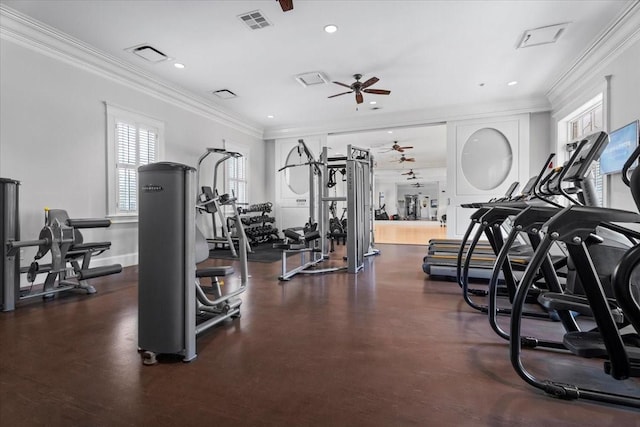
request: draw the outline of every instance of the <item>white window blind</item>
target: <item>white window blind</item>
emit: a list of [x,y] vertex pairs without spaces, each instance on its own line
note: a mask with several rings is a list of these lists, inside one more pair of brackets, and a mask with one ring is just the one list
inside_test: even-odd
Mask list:
[[[579,115],[569,122],[568,131],[569,140],[575,140],[582,137],[603,129],[603,107],[602,100],[601,100],[591,108]],[[592,166],[592,172],[594,175],[595,184],[599,205],[602,206],[603,198],[603,177],[600,171],[600,163],[598,159]]]
[[246,157],[235,157],[227,160],[227,192],[231,194],[233,193],[237,199],[237,203],[248,203],[247,183]]
[[132,124],[120,121],[116,121],[117,183],[117,211],[120,213],[137,213],[137,167],[148,164],[156,161],[157,132],[151,129],[145,128],[136,124]]
[[162,135],[164,127],[162,122],[134,113],[125,111],[107,104],[108,128],[108,196],[108,216],[136,216],[138,211],[137,198],[137,191],[138,183],[137,170],[139,166],[159,161],[162,147]]

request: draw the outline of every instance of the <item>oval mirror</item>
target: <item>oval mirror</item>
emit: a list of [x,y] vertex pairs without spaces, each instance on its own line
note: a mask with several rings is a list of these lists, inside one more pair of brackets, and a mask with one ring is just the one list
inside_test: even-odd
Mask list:
[[509,174],[512,166],[513,156],[510,144],[506,137],[499,131],[493,128],[483,128],[475,132],[468,138],[463,147],[461,158],[461,168],[465,177],[471,185],[480,190],[491,190],[503,183]]

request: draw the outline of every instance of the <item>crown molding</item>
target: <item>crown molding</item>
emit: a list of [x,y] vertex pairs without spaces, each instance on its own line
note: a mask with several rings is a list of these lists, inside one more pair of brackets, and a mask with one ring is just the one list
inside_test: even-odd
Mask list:
[[263,127],[221,110],[206,99],[184,91],[132,65],[99,50],[54,28],[18,12],[0,3],[0,38],[20,45],[133,89],[190,112],[201,116],[251,136],[263,139]]
[[265,128],[264,139],[271,139],[290,138],[315,135],[349,133],[393,128],[410,127],[472,119],[492,118],[500,116],[551,111],[551,106],[545,97],[541,96],[499,103],[449,106],[412,111],[407,111],[382,115],[373,113],[357,121],[350,120],[338,121],[330,123],[321,123],[304,127]]
[[640,2],[636,0],[628,1],[627,6],[615,20],[594,39],[590,46],[585,49],[569,68],[564,71],[551,85],[546,95],[552,106],[562,105],[578,93],[584,83],[588,78],[596,75],[629,47],[640,39]]

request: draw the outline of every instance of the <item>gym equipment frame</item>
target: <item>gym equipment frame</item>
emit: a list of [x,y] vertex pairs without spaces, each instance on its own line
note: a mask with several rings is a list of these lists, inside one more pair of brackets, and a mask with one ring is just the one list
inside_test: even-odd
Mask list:
[[[348,145],[346,156],[328,157],[328,147],[324,147],[318,162],[302,139],[299,142],[300,151],[306,154],[308,160],[304,165],[309,165],[309,225],[319,217],[318,230],[320,234],[319,244],[314,242],[312,247],[297,247],[283,248],[282,269],[280,280],[287,280],[299,273],[314,274],[340,271],[346,269],[348,273],[358,273],[364,266],[364,256],[376,255],[380,252],[373,248],[373,215],[372,208],[373,190],[372,186],[373,162],[369,150]],[[330,205],[335,202],[347,202],[347,238],[346,253],[347,267],[308,270],[308,269],[329,258],[328,235],[330,220]],[[345,169],[347,189],[346,196],[329,196],[329,181],[332,169]],[[286,268],[286,255],[292,252],[301,252],[301,265],[289,271]],[[303,252],[312,252],[312,258],[307,262]],[[286,165],[278,171],[291,167],[301,165]]]
[[[227,224],[227,218],[221,206],[230,205],[233,213],[232,217],[235,221],[235,225],[238,235],[236,239],[241,238],[247,246],[247,251],[252,252],[250,244],[246,236],[237,205],[235,195],[230,196],[226,194],[220,195],[217,194],[217,184],[218,170],[219,166],[229,159],[242,157],[241,153],[230,151],[223,148],[207,148],[204,154],[200,156],[197,166],[196,177],[196,194],[200,209],[211,214],[213,233],[213,238],[208,238],[207,242],[214,245],[227,244],[234,257],[238,257],[232,236]],[[212,187],[203,186],[201,193],[197,188],[200,183],[200,174],[203,161],[211,154],[215,153],[223,156],[217,160],[214,166],[213,179]],[[216,213],[219,219],[222,235],[218,237],[218,231],[216,223]]]

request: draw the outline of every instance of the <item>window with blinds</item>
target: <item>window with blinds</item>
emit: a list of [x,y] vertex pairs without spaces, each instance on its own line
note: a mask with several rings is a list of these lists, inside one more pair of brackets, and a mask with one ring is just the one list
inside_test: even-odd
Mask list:
[[163,143],[164,123],[138,113],[133,113],[105,103],[107,112],[107,184],[108,198],[107,215],[117,217],[136,217],[138,210],[138,179],[137,170],[139,166],[159,161],[163,151]]
[[242,157],[233,157],[226,161],[227,186],[226,191],[230,194],[234,194],[237,200],[237,203],[248,203],[247,183],[246,157]]
[[116,189],[117,209],[118,213],[127,213],[129,214],[137,212],[137,167],[148,164],[156,161],[157,143],[157,131],[140,125],[118,121],[116,124],[116,136],[117,180]]
[[[602,100],[600,102],[581,114],[577,116],[568,123],[569,140],[572,141],[595,132],[603,130],[603,121],[604,117]],[[603,176],[600,172],[600,162],[596,161],[592,167],[592,173],[594,174],[596,191],[598,196],[599,205],[602,206],[603,196]]]

